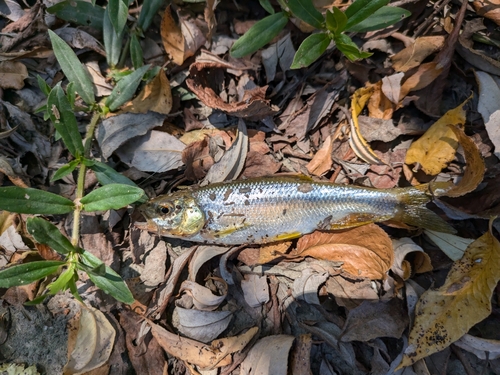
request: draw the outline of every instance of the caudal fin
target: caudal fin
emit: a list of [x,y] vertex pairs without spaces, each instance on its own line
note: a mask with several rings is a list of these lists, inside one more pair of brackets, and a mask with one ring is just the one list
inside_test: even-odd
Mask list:
[[439,216],[425,206],[431,199],[430,195],[428,193],[427,184],[415,187],[398,189],[397,193],[400,203],[397,214],[394,219],[405,223],[412,226],[433,230],[445,233],[456,233],[455,229],[451,226]]

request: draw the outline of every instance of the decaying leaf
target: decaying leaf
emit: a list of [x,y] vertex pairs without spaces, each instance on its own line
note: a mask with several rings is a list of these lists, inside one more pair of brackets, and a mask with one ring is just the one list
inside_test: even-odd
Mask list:
[[245,275],[245,279],[241,281],[241,288],[243,292],[244,297],[249,306],[253,307],[257,307],[268,302],[270,297],[269,296],[269,288],[267,282],[267,277],[250,274],[251,275]]
[[292,292],[293,297],[299,300],[303,300],[309,304],[321,305],[318,297],[318,290],[321,285],[326,281],[329,276],[328,272],[319,273],[314,270],[310,269],[304,269],[300,277],[294,280]]
[[257,259],[257,264],[263,264],[268,263],[274,260],[283,256],[287,252],[291,245],[291,241],[280,241],[273,243],[265,244],[260,247],[258,261]]
[[333,148],[332,136],[328,136],[325,140],[322,146],[315,155],[312,160],[308,163],[306,167],[309,172],[313,175],[320,176],[329,171],[333,164],[332,160],[331,155]]
[[156,77],[142,89],[142,91],[130,102],[125,105],[122,109],[124,112],[141,113],[145,113],[151,111],[163,114],[168,114],[172,107],[172,95],[169,81],[163,69],[160,69]]
[[[395,257],[393,266],[391,267],[392,271],[402,278],[404,280],[406,280],[415,273],[421,273],[430,271],[433,269],[430,258],[424,251],[422,248],[409,238],[402,238],[400,239],[393,239]],[[407,256],[411,253],[411,257]],[[406,259],[407,257],[412,260]]]
[[425,357],[444,349],[464,335],[471,327],[485,318],[491,313],[491,299],[493,291],[500,279],[500,242],[493,236],[490,220],[490,230],[470,245],[462,258],[454,263],[443,286],[437,289],[426,291],[419,300],[416,310],[416,319],[409,336],[409,344],[399,368],[408,366]]
[[405,72],[420,65],[426,58],[440,49],[443,45],[445,40],[444,36],[438,35],[436,36],[425,36],[417,38],[412,44],[391,57],[393,63],[392,68],[399,72]]
[[461,127],[465,124],[465,111],[463,107],[469,99],[464,102],[457,107],[447,112],[427,130],[425,134],[411,145],[406,156],[405,163],[410,165],[417,163],[421,166],[422,170],[429,175],[437,175],[455,156],[455,152],[458,146],[458,138],[448,124]]
[[453,344],[465,350],[474,354],[479,358],[485,360],[485,359],[492,360],[496,359],[500,357],[500,340],[487,339],[483,338],[476,337],[468,334],[466,334]]
[[199,270],[202,265],[209,260],[216,256],[226,253],[230,248],[219,246],[198,246],[194,255],[189,264],[189,280],[195,281]]
[[232,313],[229,311],[202,311],[194,309],[185,309],[177,306],[174,311],[177,315],[179,320],[176,328],[184,335],[195,340],[206,343],[213,340],[227,328],[232,318]]
[[288,360],[289,352],[296,337],[288,335],[274,335],[262,338],[251,348],[247,356],[241,365],[241,375],[247,375],[270,374],[277,375],[286,375],[288,372]]
[[489,138],[495,147],[495,155],[500,158],[500,128],[498,124],[500,120],[500,79],[481,71],[475,72],[476,79],[479,85],[479,100],[477,109],[484,121],[486,130]]
[[311,355],[310,355],[313,342],[312,335],[310,334],[303,334],[297,337],[292,353],[291,364],[291,374],[304,375],[311,373],[310,367],[311,363],[310,359]]
[[483,16],[490,19],[495,22],[500,27],[500,0],[475,0],[473,3],[474,8],[479,16]]
[[214,295],[211,290],[199,284],[192,281],[185,280],[181,285],[179,293],[185,292],[189,294],[193,299],[193,303],[197,310],[202,310],[211,311],[216,309],[226,298],[226,294],[219,296]]
[[0,88],[7,89],[16,89],[18,90],[24,87],[24,79],[28,78],[28,71],[25,65],[20,62],[16,61],[4,61],[0,63]]
[[165,351],[171,355],[190,363],[206,369],[211,369],[230,365],[232,362],[231,354],[242,351],[258,331],[257,327],[251,328],[246,332],[237,336],[215,340],[209,345],[190,339],[181,337],[148,320],[149,325],[151,326],[153,335],[157,340]]
[[347,230],[331,232],[316,232],[306,235],[299,239],[296,250],[292,251],[290,255],[304,257],[309,256],[319,259],[343,262],[342,269],[347,272],[356,277],[365,277],[373,279],[384,279],[393,262],[394,256],[392,243],[388,235],[381,228],[374,224],[369,224],[364,226]]
[[482,181],[483,179],[486,167],[478,148],[474,142],[470,138],[466,136],[463,130],[454,126],[449,126],[454,133],[463,149],[466,161],[466,167],[465,172],[460,181],[450,189],[446,191],[445,195],[449,197],[459,197],[475,190]]

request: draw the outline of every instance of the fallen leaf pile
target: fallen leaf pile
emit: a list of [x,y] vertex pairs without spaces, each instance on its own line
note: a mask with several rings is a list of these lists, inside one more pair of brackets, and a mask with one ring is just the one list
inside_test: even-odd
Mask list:
[[[236,40],[265,15],[262,5],[279,9],[278,3],[265,1],[235,2],[176,2],[160,9],[151,26],[131,39],[142,46],[144,63],[153,66],[132,99],[104,117],[96,129],[92,156],[132,180],[151,197],[189,186],[274,175],[304,175],[319,181],[379,188],[427,185],[434,199],[428,207],[455,227],[456,235],[414,228],[393,221],[333,232],[314,232],[297,239],[261,245],[247,244],[236,247],[209,246],[156,236],[133,224],[144,220],[137,210],[123,209],[82,216],[80,245],[124,277],[136,300],[130,307],[116,302],[84,278],[77,283],[83,304],[62,293],[36,307],[23,307],[23,303],[32,301],[51,280],[0,290],[0,354],[7,364],[23,363],[5,371],[31,371],[33,364],[45,373],[84,374],[333,374],[500,374],[500,333],[499,316],[500,245],[498,241],[500,206],[500,70],[500,1],[398,1],[413,14],[394,26],[352,36],[358,47],[374,54],[365,60],[349,61],[333,46],[310,68],[290,69],[297,47],[313,29],[295,17],[268,45],[251,55],[236,60],[228,52]],[[93,7],[85,26],[77,26],[73,15],[49,13],[45,5],[6,1],[0,5],[0,186],[33,187],[75,199],[77,171],[52,182],[55,171],[73,159],[51,126],[36,109],[47,104],[36,77],[51,87],[69,84],[55,59],[46,30],[53,30],[77,53],[95,84],[95,96],[108,97],[122,71],[106,66],[102,44],[102,25],[96,26]],[[59,260],[58,254],[46,246],[35,244],[26,229],[26,216],[0,211],[0,267],[37,259]],[[50,342],[44,359],[21,349],[28,337],[23,313],[45,326],[39,338]],[[71,234],[73,222],[60,214],[46,217],[64,233]],[[76,98],[75,111],[82,135],[90,118],[78,110],[82,98]],[[312,2],[323,13],[333,5],[345,9],[350,1]],[[88,170],[85,189],[88,193],[99,184],[93,172]],[[130,5],[129,20],[135,19],[146,2]]]

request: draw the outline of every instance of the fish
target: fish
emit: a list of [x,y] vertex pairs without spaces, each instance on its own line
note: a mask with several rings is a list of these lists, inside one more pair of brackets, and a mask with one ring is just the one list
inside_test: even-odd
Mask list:
[[190,188],[159,196],[143,204],[139,209],[148,222],[139,227],[163,236],[182,239],[199,243],[225,245],[258,244],[294,239],[317,230],[326,231],[350,228],[372,223],[393,220],[405,223],[409,225],[453,234],[453,228],[438,215],[425,206],[433,198],[426,184],[410,187],[386,189],[381,189],[335,184],[328,182],[317,182],[308,177],[290,177],[274,176],[218,183],[196,188]]

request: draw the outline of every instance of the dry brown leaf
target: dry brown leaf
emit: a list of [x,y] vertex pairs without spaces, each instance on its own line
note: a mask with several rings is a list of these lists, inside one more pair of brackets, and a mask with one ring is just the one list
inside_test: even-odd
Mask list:
[[291,241],[282,241],[274,243],[265,244],[260,247],[259,256],[257,264],[263,264],[268,263],[274,260],[282,257],[287,252],[291,245]]
[[178,26],[172,14],[172,10],[170,4],[165,10],[162,20],[160,31],[164,47],[166,52],[170,55],[172,59],[177,65],[181,65],[184,61],[184,52],[185,44],[184,37],[182,34],[181,28]]
[[[393,272],[399,276],[404,280],[406,280],[411,277],[414,273],[422,273],[430,271],[433,269],[430,258],[424,251],[424,250],[409,238],[402,238],[400,239],[393,239],[394,250],[395,256],[394,263],[391,268]],[[407,256],[411,253],[411,257]]]
[[245,275],[245,278],[241,282],[241,288],[243,292],[244,298],[248,305],[254,308],[261,306],[269,301],[269,287],[267,283],[267,276],[260,276],[252,274],[248,274],[250,275]]
[[432,62],[425,63],[420,65],[415,73],[408,77],[401,86],[400,97],[401,102],[410,92],[422,89],[432,83],[443,71],[443,67],[433,60]]
[[18,90],[24,87],[24,81],[28,76],[28,71],[25,65],[20,62],[16,61],[4,61],[0,63],[0,87],[4,89],[14,89]]
[[322,146],[314,156],[312,160],[308,163],[306,167],[309,172],[313,175],[317,176],[321,176],[330,170],[333,164],[331,155],[333,148],[332,136],[330,134],[325,140]]
[[[392,104],[397,105],[399,101],[401,86],[401,81],[404,76],[404,73],[397,73],[392,75],[382,78],[381,90],[384,95]],[[391,116],[387,118],[393,118]]]
[[163,69],[160,69],[157,75],[150,83],[146,85],[135,99],[124,106],[122,110],[126,112],[139,113],[145,113],[149,111],[152,111],[163,114],[169,114],[172,107],[172,95],[169,81]]
[[440,35],[436,36],[425,36],[417,38],[414,43],[391,57],[393,64],[393,69],[399,72],[405,72],[418,66],[429,56],[443,47],[445,39],[445,37]]
[[199,270],[204,263],[216,256],[221,255],[227,252],[231,248],[220,246],[198,246],[189,264],[189,280],[195,281]]
[[405,164],[411,164],[418,163],[426,174],[431,175],[437,175],[455,157],[455,152],[458,146],[458,139],[454,132],[448,125],[463,126],[465,123],[465,113],[463,107],[469,99],[457,107],[449,111],[445,114],[428,129],[425,134],[411,145],[406,155]]
[[382,279],[386,277],[386,273],[392,265],[394,257],[392,243],[388,235],[381,228],[374,224],[369,224],[364,226],[347,230],[331,232],[315,232],[300,238],[297,244],[297,249],[291,252],[290,256],[310,257],[332,261],[343,261],[342,269],[347,272],[356,277],[367,277],[373,279]]
[[242,118],[247,118],[251,120],[260,120],[277,112],[278,108],[274,105],[270,105],[270,101],[266,99],[266,94],[267,86],[259,87],[245,91],[244,96],[240,102],[232,103],[226,102],[215,92],[216,82],[213,82],[212,74],[214,70],[227,68],[227,63],[223,64],[217,61],[204,62],[198,61],[190,65],[189,74],[190,78],[186,79],[186,83],[190,90],[206,105],[211,108],[218,109],[227,113],[230,115]]
[[181,285],[179,293],[185,292],[192,297],[194,306],[199,310],[203,310],[210,311],[217,309],[220,304],[225,300],[226,294],[219,296],[213,294],[211,290],[193,281],[185,280]]
[[500,26],[500,0],[477,0],[473,2],[474,8],[479,16],[485,17],[490,19]]
[[454,263],[443,286],[437,289],[426,291],[421,297],[416,308],[416,319],[409,336],[409,343],[399,368],[411,365],[420,359],[442,350],[460,338],[473,326],[488,316],[492,311],[491,300],[493,292],[500,279],[500,243],[492,233],[492,220],[490,220],[490,230],[471,244],[467,249],[463,257]]
[[475,143],[470,138],[466,136],[463,130],[455,126],[448,126],[450,127],[458,139],[459,144],[461,145],[464,151],[466,162],[466,167],[465,172],[461,179],[458,183],[445,193],[446,196],[453,197],[459,197],[475,190],[482,181],[483,179],[486,167],[483,159]]
[[296,340],[292,353],[291,358],[291,369],[290,373],[296,375],[310,375],[311,371],[310,364],[311,350],[313,342],[311,334],[301,334]]
[[186,147],[182,153],[182,160],[186,167],[184,174],[186,178],[192,181],[199,181],[205,177],[208,171],[214,163],[214,161],[210,153],[208,145],[208,137],[205,139],[191,143]]
[[[370,117],[378,118],[383,119],[391,119],[396,106],[391,101],[385,94],[382,89],[383,81],[379,81],[373,85],[373,92],[370,98],[367,106],[369,113]],[[401,92],[401,87],[398,87],[397,91]],[[394,97],[395,93],[391,95]]]

